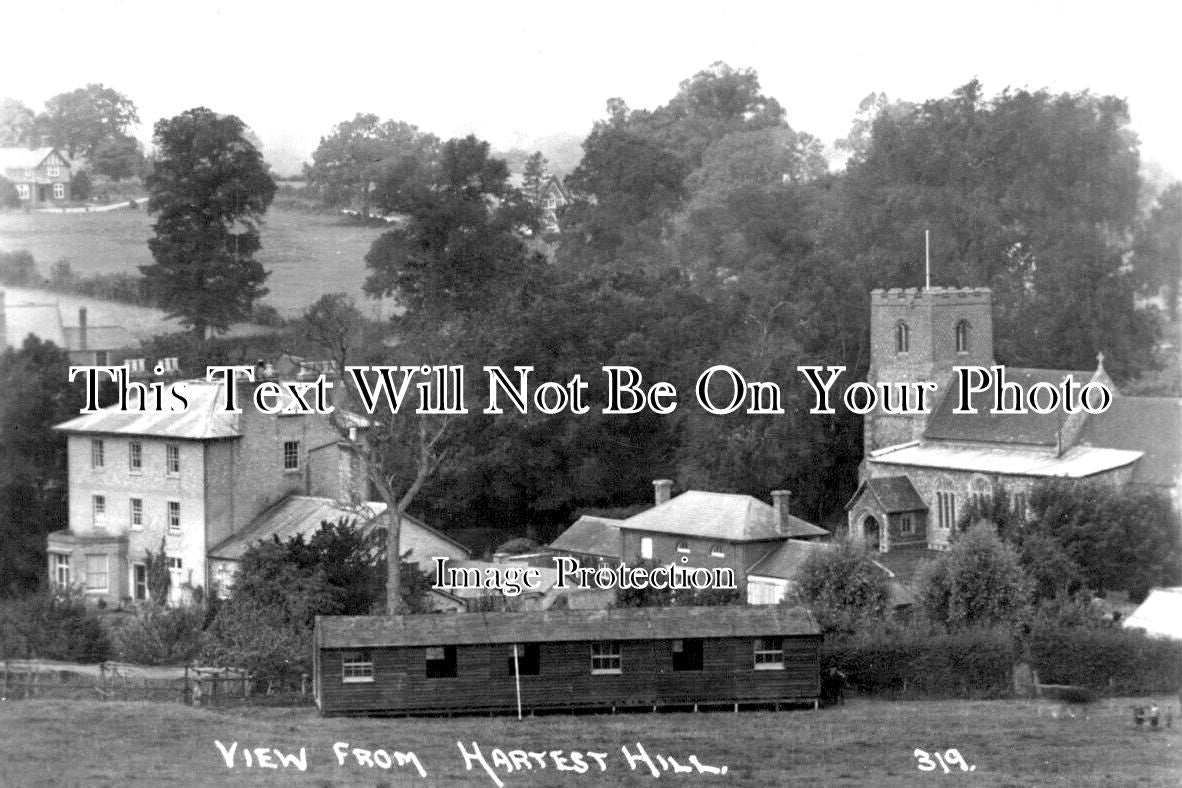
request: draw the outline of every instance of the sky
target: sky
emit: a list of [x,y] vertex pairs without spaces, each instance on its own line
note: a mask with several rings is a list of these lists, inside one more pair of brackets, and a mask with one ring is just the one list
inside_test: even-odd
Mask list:
[[209,0],[183,4],[161,0],[12,3],[0,7],[7,66],[0,78],[0,96],[16,97],[39,112],[46,98],[97,81],[133,99],[143,122],[136,135],[149,142],[154,121],[199,105],[240,116],[262,140],[266,157],[280,174],[294,173],[332,126],[362,111],[412,123],[443,138],[475,132],[498,148],[527,147],[538,138],[563,132],[584,137],[610,97],[622,97],[632,108],[655,108],[675,95],[680,82],[717,61],[758,72],[764,92],[780,101],[792,126],[829,142],[845,135],[861,99],[873,91],[910,102],[942,97],[976,76],[990,96],[1008,87],[1105,94],[1126,98],[1143,158],[1182,178],[1182,99],[1178,91],[1182,4],[1170,2],[925,2],[614,2],[581,3],[537,2],[436,3],[360,0],[340,4]]

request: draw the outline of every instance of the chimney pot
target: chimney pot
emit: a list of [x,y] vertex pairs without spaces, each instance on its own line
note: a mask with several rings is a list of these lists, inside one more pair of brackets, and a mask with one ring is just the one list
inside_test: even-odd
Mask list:
[[670,500],[671,494],[671,489],[673,484],[672,480],[663,479],[653,481],[655,496],[655,505],[660,505]]
[[787,490],[773,490],[771,494],[778,530],[784,535],[790,534],[790,504],[791,492]]

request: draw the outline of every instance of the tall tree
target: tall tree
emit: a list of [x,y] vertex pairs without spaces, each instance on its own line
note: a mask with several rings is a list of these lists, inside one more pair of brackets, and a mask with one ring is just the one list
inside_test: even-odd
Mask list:
[[1167,309],[1171,318],[1177,320],[1182,274],[1182,183],[1174,182],[1161,194],[1149,215],[1138,226],[1135,238],[1133,265],[1142,286],[1149,291],[1164,289]]
[[4,98],[0,105],[0,147],[14,147],[35,145],[37,141],[35,114],[28,106],[18,100],[11,98]]
[[90,157],[101,143],[126,137],[131,126],[139,123],[136,105],[125,95],[100,83],[91,83],[82,88],[56,95],[46,101],[44,113],[37,118],[44,139],[50,144],[64,149],[70,158],[79,153]]
[[156,265],[140,267],[159,303],[204,341],[208,330],[225,331],[232,322],[248,317],[255,301],[265,294],[266,270],[253,258],[261,247],[259,229],[277,188],[259,149],[248,141],[246,125],[235,116],[218,114],[202,106],[156,123],[155,140],[158,154],[152,174],[144,180],[150,194],[148,209],[156,218],[153,238],[148,241]]
[[311,188],[318,191],[325,205],[332,207],[355,206],[363,217],[369,217],[372,205],[377,204],[385,211],[403,211],[423,179],[428,177],[438,145],[438,138],[409,124],[391,120],[381,121],[377,115],[359,113],[351,120],[336,124],[328,136],[322,137],[312,156],[312,165],[305,165],[305,175]]

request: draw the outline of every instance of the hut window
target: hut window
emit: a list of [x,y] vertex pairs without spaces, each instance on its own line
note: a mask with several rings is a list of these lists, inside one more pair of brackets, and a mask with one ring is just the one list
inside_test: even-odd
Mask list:
[[619,642],[600,642],[591,644],[591,674],[622,674],[621,664],[622,666],[621,648]]
[[510,675],[514,675],[514,649],[516,649],[517,661],[517,675],[540,675],[540,646],[536,643],[517,644],[509,649],[508,670]]
[[710,554],[712,557],[716,557],[720,558],[725,556],[724,550],[720,544],[713,544],[710,549]]
[[442,646],[440,647],[430,647],[426,649],[426,678],[448,678],[457,676],[456,651],[455,646]]
[[367,650],[347,651],[342,653],[342,683],[374,682],[374,666],[371,652]]
[[687,554],[691,552],[688,542],[683,540],[679,542],[676,547],[677,552]]
[[674,671],[703,671],[703,641],[699,639],[672,640],[672,667]]
[[755,639],[754,648],[754,670],[784,670],[783,640],[779,637],[765,637]]

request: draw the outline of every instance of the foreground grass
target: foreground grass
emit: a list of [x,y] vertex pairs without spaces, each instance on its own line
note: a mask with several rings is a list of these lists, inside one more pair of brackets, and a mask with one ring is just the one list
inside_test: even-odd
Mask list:
[[[310,786],[495,785],[479,765],[467,772],[456,742],[470,749],[475,741],[491,762],[493,750],[561,751],[569,766],[571,750],[605,752],[606,772],[593,765],[587,774],[559,772],[551,759],[547,768],[497,773],[506,786],[595,785],[644,785],[655,780],[647,768],[631,771],[620,747],[674,757],[682,765],[694,754],[707,766],[727,767],[726,774],[661,774],[661,784],[896,786],[952,783],[977,786],[1177,786],[1182,778],[1182,720],[1170,730],[1137,730],[1132,723],[1128,700],[1093,705],[1086,719],[1056,719],[1032,702],[853,702],[842,708],[820,711],[538,717],[519,722],[511,718],[412,719],[322,718],[305,709],[197,709],[178,705],[87,701],[25,701],[0,703],[0,786],[105,786],[109,785]],[[354,758],[339,766],[332,745],[346,741],[351,748],[414,752],[428,775],[423,779],[411,765],[386,769],[359,764]],[[240,749],[266,747],[293,754],[306,747],[307,769],[247,767]],[[974,770],[919,771],[916,748],[933,752],[956,748]],[[214,741],[239,743],[230,769]]]

